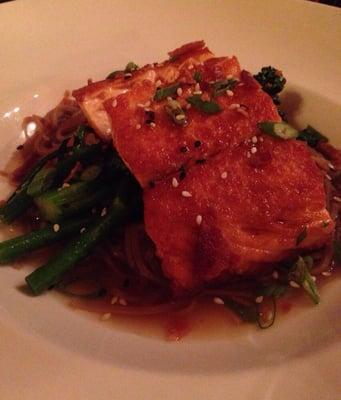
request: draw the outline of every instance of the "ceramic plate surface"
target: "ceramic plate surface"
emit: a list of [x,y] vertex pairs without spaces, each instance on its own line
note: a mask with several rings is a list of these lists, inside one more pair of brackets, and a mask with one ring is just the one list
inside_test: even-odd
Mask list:
[[[341,13],[339,9],[303,1],[228,1],[199,0],[169,1],[112,1],[98,0],[18,1],[0,4],[0,164],[4,166],[15,148],[23,139],[20,126],[22,118],[27,115],[44,113],[57,103],[65,90],[83,86],[87,78],[100,79],[132,59],[139,64],[165,59],[166,52],[186,42],[203,39],[217,55],[237,55],[243,67],[255,73],[263,65],[274,65],[283,71],[289,83],[283,97],[285,106],[298,126],[309,123],[329,136],[336,145],[341,146]],[[19,291],[26,271],[5,267],[0,272],[0,398],[4,400],[77,399],[101,400],[112,399],[192,399],[333,400],[340,391],[340,280],[331,281],[325,288],[321,305],[294,312],[267,331],[249,330],[228,338],[188,340],[173,343],[114,328],[110,325],[71,310],[51,293],[38,298],[28,297]],[[2,180],[0,187],[1,198],[5,196],[9,189]]]

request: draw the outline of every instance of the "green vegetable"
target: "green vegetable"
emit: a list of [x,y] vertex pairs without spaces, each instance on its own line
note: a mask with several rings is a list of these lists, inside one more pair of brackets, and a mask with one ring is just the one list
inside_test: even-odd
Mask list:
[[168,97],[172,97],[177,91],[177,90],[180,86],[177,82],[176,84],[161,88],[158,88],[154,96],[154,100],[156,101],[160,101],[167,98]]
[[259,318],[258,309],[256,304],[246,305],[237,302],[230,299],[224,299],[224,303],[226,307],[227,307],[232,311],[244,321],[246,322],[253,323],[257,322]]
[[33,294],[38,295],[54,285],[60,282],[64,274],[68,271],[73,268],[76,263],[85,258],[101,239],[107,235],[114,226],[119,226],[124,221],[126,214],[126,208],[120,197],[116,197],[111,208],[108,212],[106,216],[100,218],[82,234],[74,239],[55,257],[26,277],[26,281]]
[[298,246],[307,236],[307,227],[304,227],[302,231],[301,231],[297,237],[296,242],[296,246]]
[[0,243],[0,264],[5,264],[10,262],[22,255],[32,251],[49,245],[78,233],[84,227],[88,226],[92,220],[91,218],[82,218],[82,219],[66,222],[60,226],[58,231],[56,233],[52,226],[33,231],[28,234],[22,235],[5,241]]
[[315,281],[313,279],[310,273],[310,270],[312,265],[312,261],[311,257],[299,257],[291,269],[289,273],[289,279],[292,280],[301,286],[308,294],[314,303],[317,304],[319,303],[320,299]]
[[297,130],[288,124],[284,122],[262,121],[264,122],[257,123],[259,128],[262,132],[271,136],[280,138],[285,140],[289,139],[293,139],[297,137],[299,133]]
[[197,109],[202,112],[208,114],[215,114],[223,110],[220,107],[216,102],[212,101],[206,101],[201,98],[200,95],[192,95],[194,96],[189,97],[185,100]]
[[328,142],[328,138],[326,137],[311,126],[309,124],[304,130],[300,131],[298,137],[297,135],[297,139],[303,141],[307,142],[308,145],[314,148],[321,142]]
[[35,199],[35,203],[44,219],[51,222],[57,222],[91,208],[98,204],[112,193],[114,187],[110,187],[101,180],[97,180],[95,181],[88,181],[78,182],[66,187],[60,189],[48,191]]
[[172,99],[168,99],[166,106],[165,104],[165,109],[167,113],[172,119],[175,124],[183,126],[186,125],[187,121],[186,116],[179,102],[175,100]]
[[253,76],[259,82],[262,87],[262,89],[272,97],[275,104],[279,104],[280,103],[279,99],[278,94],[283,90],[286,83],[286,80],[283,75],[282,72],[273,67],[269,66],[267,67],[263,67],[259,73]]
[[215,82],[212,84],[213,90],[213,97],[216,97],[225,94],[227,90],[232,90],[235,86],[237,83],[237,81],[232,79],[225,79],[227,80],[222,80]]
[[126,73],[130,73],[139,69],[139,66],[133,62],[129,62],[126,66],[124,72]]
[[81,173],[80,180],[83,181],[91,181],[95,180],[99,176],[102,171],[102,166],[98,165],[92,165],[88,167]]
[[29,185],[27,189],[27,194],[32,197],[38,196],[50,188],[52,185],[56,175],[56,168],[54,167],[44,167],[36,174]]
[[115,79],[118,75],[123,74],[123,71],[121,70],[116,70],[112,72],[105,78],[106,80]]
[[194,80],[199,83],[202,81],[202,74],[198,71],[196,71],[193,76]]
[[285,294],[288,288],[288,286],[286,285],[275,283],[265,287],[261,290],[260,294],[267,297],[272,297],[276,298],[280,297]]

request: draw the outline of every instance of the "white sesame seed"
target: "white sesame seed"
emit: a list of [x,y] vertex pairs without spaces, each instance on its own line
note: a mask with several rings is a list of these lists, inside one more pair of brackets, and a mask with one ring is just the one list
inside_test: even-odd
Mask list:
[[173,101],[172,97],[170,96],[168,96],[167,99],[167,101]]
[[255,298],[255,302],[259,304],[262,303],[264,298],[262,297],[264,296],[259,296]]
[[297,282],[293,281],[290,281],[289,283],[291,287],[295,288],[299,288],[300,286]]
[[227,172],[225,171],[221,174],[221,178],[224,179],[228,178],[227,177]]
[[127,302],[124,298],[120,298],[118,301],[119,304],[123,306],[127,306]]
[[137,103],[137,107],[142,108],[146,107],[145,106],[145,105],[141,103]]
[[177,95],[180,96],[182,95],[183,91],[181,87],[180,86],[177,90]]
[[231,90],[226,90],[226,94],[230,97],[232,97],[234,94],[235,93]]
[[201,215],[197,215],[196,217],[196,221],[197,225],[201,225],[202,221],[202,216]]
[[112,107],[116,108],[115,107],[117,106],[117,101],[115,98],[112,102]]
[[186,198],[191,197],[192,197],[192,194],[190,192],[186,191],[182,191],[182,196],[184,197],[188,197]]
[[157,125],[153,122],[152,122],[148,125],[153,128]]
[[174,176],[172,179],[172,186],[176,188],[177,186],[178,188],[179,184],[176,178]]
[[111,132],[111,128],[107,128],[106,130],[106,134],[110,134]]
[[333,200],[337,202],[341,202],[341,198],[337,196],[335,196],[334,195]]
[[228,108],[229,110],[233,110],[238,109],[240,108],[240,104],[236,103],[232,103]]
[[264,141],[263,137],[261,137],[259,138],[260,142],[263,142]]
[[160,87],[162,84],[161,80],[157,80],[155,84],[156,84],[156,87]]
[[229,74],[229,76],[228,74],[226,78],[229,79],[233,79],[233,75],[231,74]]
[[315,283],[317,279],[316,276],[311,275],[311,278]]
[[247,152],[247,158],[250,158],[251,157],[251,153],[249,152]]
[[60,229],[60,225],[58,224],[54,224],[53,227],[54,232],[58,232]]
[[272,276],[274,279],[278,279],[279,277],[279,275],[277,271],[275,271],[277,270],[273,271]]
[[101,212],[101,217],[104,217],[107,213],[107,209],[104,207]]
[[247,111],[244,110],[246,109],[244,109],[240,107],[241,108],[237,108],[236,111],[246,117],[249,117],[249,115]]
[[101,318],[103,321],[108,320],[111,318],[111,313],[106,313],[104,314],[103,314]]
[[125,77],[130,78],[128,77],[132,77],[132,74],[128,72],[129,73],[125,73],[124,76]]
[[86,230],[86,229],[84,226],[82,229],[81,227],[80,233],[83,234]]
[[322,275],[326,277],[327,277],[331,276],[331,272],[327,271],[323,271],[325,272],[322,272]]
[[244,83],[239,83],[238,86],[244,86]]
[[257,152],[257,148],[256,147],[252,147],[250,151],[251,151],[252,154],[255,154]]
[[191,104],[187,104],[186,107],[187,111],[188,110],[191,108]]
[[256,144],[258,141],[257,136],[253,136],[251,140],[252,142],[252,143]]
[[136,127],[137,130],[141,129],[141,124],[137,124]]
[[214,303],[219,305],[223,305],[225,304],[223,300],[224,299],[222,299],[218,297],[214,297],[213,300]]
[[198,91],[194,91],[193,94],[196,95],[201,95],[202,93],[202,91],[200,90],[196,90]]
[[117,296],[113,296],[111,300],[111,303],[112,305],[117,303],[118,299],[118,297]]
[[329,174],[325,174],[325,177],[329,180],[331,181],[332,179]]
[[191,63],[188,67],[189,70],[192,70],[194,67]]
[[331,163],[328,163],[329,168],[333,170],[335,170],[335,166]]
[[179,114],[178,115],[177,114],[175,118],[177,119],[175,120],[182,120],[186,118],[184,114]]
[[151,101],[147,101],[144,106],[145,107],[150,107],[151,103]]

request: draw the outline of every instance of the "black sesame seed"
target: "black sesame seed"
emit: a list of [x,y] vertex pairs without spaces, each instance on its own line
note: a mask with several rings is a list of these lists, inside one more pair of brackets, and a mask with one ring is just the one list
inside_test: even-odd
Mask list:
[[184,179],[186,175],[186,171],[185,171],[184,167],[181,167],[179,170],[179,179],[180,181]]
[[187,146],[183,146],[180,148],[180,152],[185,153],[189,151],[189,148]]
[[196,140],[194,143],[194,147],[196,147],[196,148],[201,146],[201,141],[200,140]]

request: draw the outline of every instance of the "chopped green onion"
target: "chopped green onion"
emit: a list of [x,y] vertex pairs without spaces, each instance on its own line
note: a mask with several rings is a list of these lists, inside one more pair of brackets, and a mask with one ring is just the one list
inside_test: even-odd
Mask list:
[[245,322],[254,323],[258,321],[259,317],[257,305],[253,304],[249,305],[245,305],[237,302],[230,299],[224,299],[224,302],[225,306],[235,313],[238,316]]
[[112,72],[105,78],[106,80],[115,79],[118,75],[123,73],[124,72],[120,70],[116,70]]
[[200,95],[194,95],[186,99],[188,103],[189,103],[197,109],[202,112],[208,114],[215,114],[223,110],[220,107],[216,102],[212,101],[206,101],[201,98]]
[[276,298],[280,297],[285,294],[288,288],[288,286],[286,285],[274,283],[270,285],[265,287],[261,292],[261,295],[268,297],[272,297]]
[[202,81],[202,76],[201,72],[197,71],[196,71],[193,76],[194,80],[199,83],[200,82]]
[[303,141],[307,142],[308,145],[314,148],[321,142],[328,142],[328,138],[326,137],[311,126],[309,124],[304,130],[300,131],[298,137],[297,135],[297,139]]
[[296,139],[299,133],[295,128],[284,122],[263,121],[263,122],[258,123],[258,127],[262,132],[271,136],[276,137],[287,140],[288,139]]
[[225,94],[227,90],[232,90],[235,86],[237,83],[237,81],[233,79],[225,79],[227,80],[222,80],[215,82],[212,84],[213,90],[213,97],[216,97]]
[[175,100],[171,99],[168,99],[165,109],[168,115],[172,118],[173,122],[177,124],[178,125],[184,126],[187,122],[186,116],[179,102]]
[[176,84],[161,88],[158,88],[154,96],[154,100],[156,101],[160,101],[168,97],[172,97],[177,91],[180,85],[177,82]]
[[302,231],[301,231],[297,237],[296,242],[296,246],[298,246],[307,236],[307,227],[304,227]]
[[130,73],[139,69],[139,66],[133,62],[129,62],[126,66],[124,72],[126,73]]

